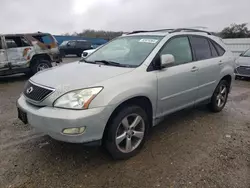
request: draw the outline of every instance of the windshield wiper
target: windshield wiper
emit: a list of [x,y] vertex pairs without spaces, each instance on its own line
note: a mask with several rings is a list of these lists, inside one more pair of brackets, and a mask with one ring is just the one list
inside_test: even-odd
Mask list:
[[96,64],[96,62],[88,61],[84,58],[82,58],[82,60],[81,58],[79,62],[83,62],[87,63]]
[[96,60],[95,63],[99,63],[98,62],[105,64],[106,65],[116,66],[125,67],[127,66],[116,62],[104,60]]

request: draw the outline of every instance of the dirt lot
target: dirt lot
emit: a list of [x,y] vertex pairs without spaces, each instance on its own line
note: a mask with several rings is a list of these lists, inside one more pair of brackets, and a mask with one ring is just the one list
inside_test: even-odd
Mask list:
[[[17,118],[15,103],[22,90],[27,77],[22,76],[0,79],[0,188],[9,187],[60,188],[69,187],[80,188],[103,187],[107,188],[126,187],[133,188],[138,187],[142,188],[163,187],[230,187],[245,188],[250,187],[250,81],[236,81],[225,109],[221,113],[215,114],[209,112],[205,107],[179,112],[170,116],[158,126],[153,129],[152,134],[142,151],[136,156],[126,161],[114,161],[99,148],[90,148],[75,144],[62,143],[51,139],[37,132],[27,125],[23,125]],[[68,62],[72,60],[68,58]]]

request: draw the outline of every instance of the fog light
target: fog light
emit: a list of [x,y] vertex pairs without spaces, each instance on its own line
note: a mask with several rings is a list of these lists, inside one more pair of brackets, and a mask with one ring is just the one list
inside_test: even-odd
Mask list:
[[82,127],[78,128],[67,128],[62,131],[64,135],[65,134],[73,135],[82,134],[85,130],[86,128],[85,127]]

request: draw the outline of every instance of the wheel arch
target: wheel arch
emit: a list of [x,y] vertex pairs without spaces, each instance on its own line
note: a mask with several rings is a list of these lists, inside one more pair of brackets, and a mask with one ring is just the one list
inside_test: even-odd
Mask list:
[[232,82],[233,79],[231,75],[227,74],[228,75],[223,76],[221,80],[219,81],[224,80],[226,80],[228,83],[228,87],[230,88],[228,88],[230,93],[231,90],[231,86]]
[[102,142],[105,139],[107,139],[107,133],[109,126],[110,123],[114,117],[118,114],[120,110],[128,105],[137,105],[144,109],[148,116],[150,124],[150,127],[152,127],[153,119],[153,108],[151,100],[148,97],[144,96],[137,96],[128,99],[120,103],[114,110],[111,114],[105,126],[104,132],[102,138]]
[[33,56],[31,60],[31,65],[33,61],[34,62],[39,59],[48,60],[48,61],[52,61],[51,57],[47,54],[45,53],[43,54],[37,54]]

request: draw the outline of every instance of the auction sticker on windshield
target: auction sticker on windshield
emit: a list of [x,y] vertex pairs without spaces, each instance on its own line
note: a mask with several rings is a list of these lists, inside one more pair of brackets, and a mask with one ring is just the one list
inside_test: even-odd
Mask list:
[[158,40],[154,39],[140,39],[139,42],[150,43],[154,44],[158,42]]

